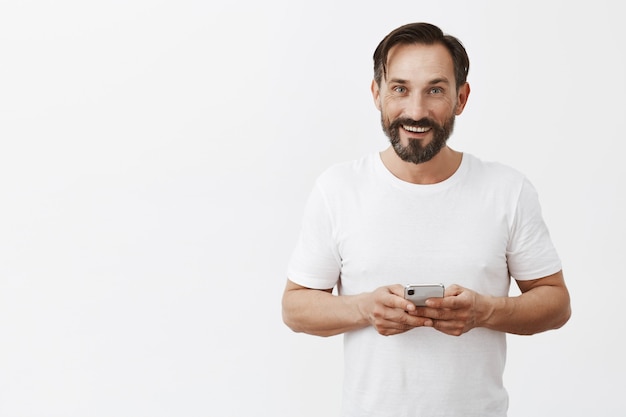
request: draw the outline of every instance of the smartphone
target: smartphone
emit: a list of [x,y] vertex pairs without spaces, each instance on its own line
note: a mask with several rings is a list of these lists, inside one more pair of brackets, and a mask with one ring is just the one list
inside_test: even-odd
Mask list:
[[445,288],[443,284],[413,284],[405,286],[404,294],[404,298],[412,302],[417,306],[425,306],[425,302],[427,298],[443,297],[444,295]]

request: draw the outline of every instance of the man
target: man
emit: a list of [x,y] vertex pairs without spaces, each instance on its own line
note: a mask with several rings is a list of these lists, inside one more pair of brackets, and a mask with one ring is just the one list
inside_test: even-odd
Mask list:
[[[542,217],[536,191],[522,174],[501,164],[484,162],[471,155],[453,150],[445,144],[453,129],[455,117],[463,112],[471,90],[466,80],[470,62],[461,43],[431,24],[419,23],[399,27],[382,40],[374,54],[373,98],[391,145],[383,152],[332,167],[319,177],[307,204],[301,234],[288,268],[288,279],[283,297],[283,319],[292,330],[322,336],[344,334],[345,358],[343,416],[481,416],[507,416],[508,396],[502,382],[506,352],[505,333],[528,335],[561,327],[570,317],[570,303],[558,256]],[[430,298],[425,307],[417,307],[403,297],[405,283],[444,283],[444,298]],[[522,294],[508,296],[511,278],[515,280]]]

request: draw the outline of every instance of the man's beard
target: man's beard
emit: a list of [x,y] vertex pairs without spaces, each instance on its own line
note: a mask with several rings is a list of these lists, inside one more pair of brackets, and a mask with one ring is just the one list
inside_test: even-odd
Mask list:
[[[441,151],[446,145],[448,139],[453,131],[455,119],[454,113],[447,119],[443,125],[440,125],[430,118],[423,118],[417,121],[407,118],[399,118],[387,125],[381,113],[381,122],[383,129],[396,153],[403,161],[419,164],[429,161]],[[403,125],[407,126],[432,128],[433,139],[423,147],[420,140],[409,138],[407,147],[402,145],[399,132]]]

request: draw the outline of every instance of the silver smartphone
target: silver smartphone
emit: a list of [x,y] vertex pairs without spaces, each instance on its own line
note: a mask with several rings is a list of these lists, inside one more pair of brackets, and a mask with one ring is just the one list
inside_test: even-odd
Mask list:
[[412,302],[417,306],[425,306],[425,302],[427,298],[443,297],[444,295],[445,288],[443,284],[411,284],[405,286],[404,293],[404,298]]

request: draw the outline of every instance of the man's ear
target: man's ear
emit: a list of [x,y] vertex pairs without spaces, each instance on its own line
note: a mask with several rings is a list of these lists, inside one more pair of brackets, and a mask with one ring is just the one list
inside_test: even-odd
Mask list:
[[457,105],[455,111],[455,115],[460,115],[463,111],[468,99],[470,92],[470,86],[467,82],[459,88],[458,92],[457,101]]
[[381,110],[380,99],[380,90],[379,86],[375,80],[372,80],[371,86],[371,90],[375,106],[379,111]]

